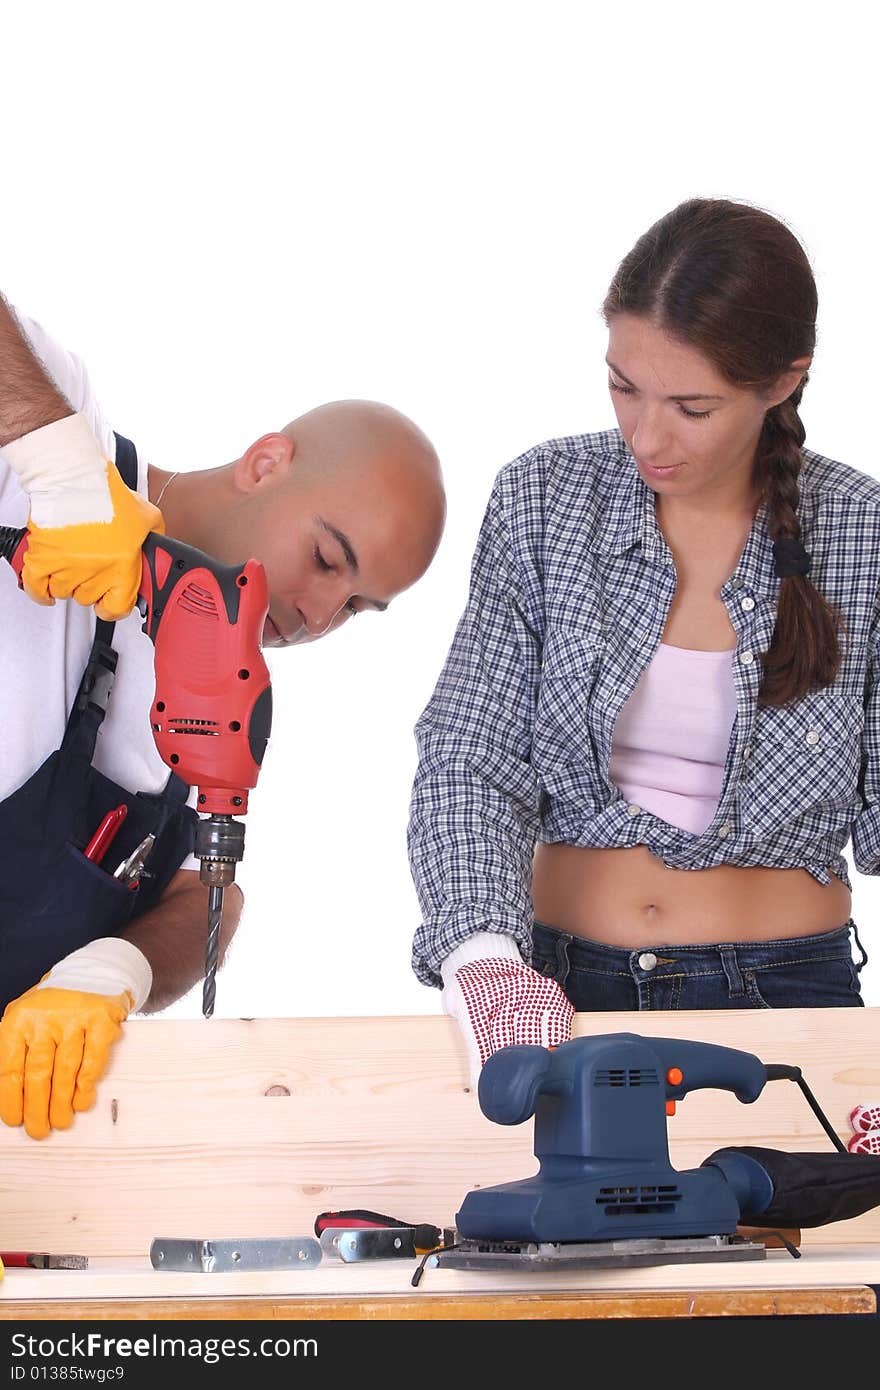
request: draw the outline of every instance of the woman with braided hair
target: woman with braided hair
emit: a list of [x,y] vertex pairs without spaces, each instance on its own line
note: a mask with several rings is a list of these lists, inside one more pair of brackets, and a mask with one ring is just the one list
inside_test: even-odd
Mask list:
[[807,448],[798,411],[815,345],[816,287],[804,249],[783,222],[749,204],[693,198],[658,220],[623,258],[604,301],[609,385],[620,428],[540,443],[500,470],[474,556],[469,600],[437,687],[416,728],[419,754],[409,829],[410,862],[424,917],[414,943],[413,966],[423,983],[444,986],[443,1006],[461,1022],[474,1075],[491,1051],[513,1042],[556,1043],[567,1036],[573,1010],[758,1008],[861,1005],[858,973],[866,959],[850,916],[850,888],[843,851],[851,836],[858,869],[880,873],[880,482]]

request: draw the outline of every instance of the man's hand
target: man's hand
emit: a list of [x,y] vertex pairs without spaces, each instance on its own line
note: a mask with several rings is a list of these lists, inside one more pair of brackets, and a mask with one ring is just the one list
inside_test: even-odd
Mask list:
[[[150,962],[152,987],[143,997],[143,1012],[150,1014],[164,1010],[203,980],[205,966],[207,895],[197,870],[179,869],[155,906],[143,913],[126,928],[121,939]],[[225,889],[220,935],[218,964],[222,965],[241,916],[244,899],[239,885],[233,883]]]
[[141,951],[124,939],[100,938],[61,960],[43,980],[7,1006],[0,1024],[0,1120],[11,1126],[23,1125],[30,1138],[45,1138],[51,1130],[69,1128],[75,1112],[90,1109],[96,1098],[96,1084],[106,1069],[111,1046],[121,1034],[121,1026],[133,1008],[139,1008],[149,994],[152,981],[151,967]]
[[29,541],[22,570],[22,585],[31,598],[42,605],[71,597],[84,606],[95,605],[99,617],[111,621],[125,617],[135,605],[142,574],[141,544],[151,531],[165,531],[160,510],[124,484],[115,465],[104,458],[85,416],[76,414],[42,427],[6,446],[5,455],[30,498]]
[[9,1126],[24,1125],[28,1135],[35,1139],[45,1138],[52,1128],[65,1130],[72,1124],[74,1112],[89,1109],[95,1101],[95,1086],[105,1069],[112,1043],[121,1035],[121,1025],[132,1008],[132,996],[127,992],[112,996],[36,986],[8,1005],[0,1022],[0,1119]]
[[[505,950],[504,954],[463,961],[456,969],[455,953],[443,966],[443,1007],[459,1024],[467,1049],[472,1085],[476,1088],[482,1066],[490,1055],[504,1047],[516,1044],[529,1044],[552,1048],[569,1039],[574,1008],[558,984],[542,975],[523,962],[517,950],[515,958]],[[516,947],[510,938],[495,938],[499,945]],[[480,934],[481,943],[486,941],[486,934]]]

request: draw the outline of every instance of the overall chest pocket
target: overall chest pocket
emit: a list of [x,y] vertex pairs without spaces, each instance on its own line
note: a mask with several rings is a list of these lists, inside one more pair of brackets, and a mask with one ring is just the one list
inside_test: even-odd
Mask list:
[[741,781],[740,798],[745,827],[760,838],[807,813],[851,814],[857,805],[864,709],[857,696],[818,694],[805,697],[789,708],[766,707],[758,710]]
[[595,791],[601,783],[594,733],[597,727],[596,712],[592,706],[604,645],[600,635],[551,628],[545,640],[533,738],[533,761],[543,786],[550,794],[562,795]]

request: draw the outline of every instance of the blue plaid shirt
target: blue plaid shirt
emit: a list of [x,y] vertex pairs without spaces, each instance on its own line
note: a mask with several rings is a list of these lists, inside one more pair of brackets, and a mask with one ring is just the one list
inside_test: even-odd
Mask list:
[[832,872],[850,886],[843,850],[852,835],[854,863],[865,874],[880,870],[880,483],[854,469],[805,449],[798,513],[816,587],[845,614],[849,642],[835,683],[784,708],[756,708],[762,653],[772,640],[778,590],[764,507],[758,512],[736,570],[719,591],[738,639],[733,659],[737,706],[715,818],[701,835],[683,830],[628,802],[608,777],[614,723],[660,643],[677,582],[673,558],[656,521],[653,491],[643,483],[618,429],[541,443],[502,469],[496,479],[473,560],[469,600],[433,695],[415,727],[419,758],[412,797],[408,838],[410,863],[424,920],[413,941],[413,968],[422,983],[440,985],[439,964],[472,933],[486,931],[513,935],[526,961],[531,954],[531,863],[536,840],[605,849],[643,845],[674,869],[699,870],[722,864],[804,869],[824,885]]

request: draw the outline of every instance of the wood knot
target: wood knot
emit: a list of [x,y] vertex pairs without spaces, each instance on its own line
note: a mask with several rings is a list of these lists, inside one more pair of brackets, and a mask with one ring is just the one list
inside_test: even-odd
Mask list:
[[273,1085],[267,1088],[264,1094],[267,1096],[278,1096],[276,1095],[290,1096],[290,1091],[288,1087],[279,1084],[277,1085]]

